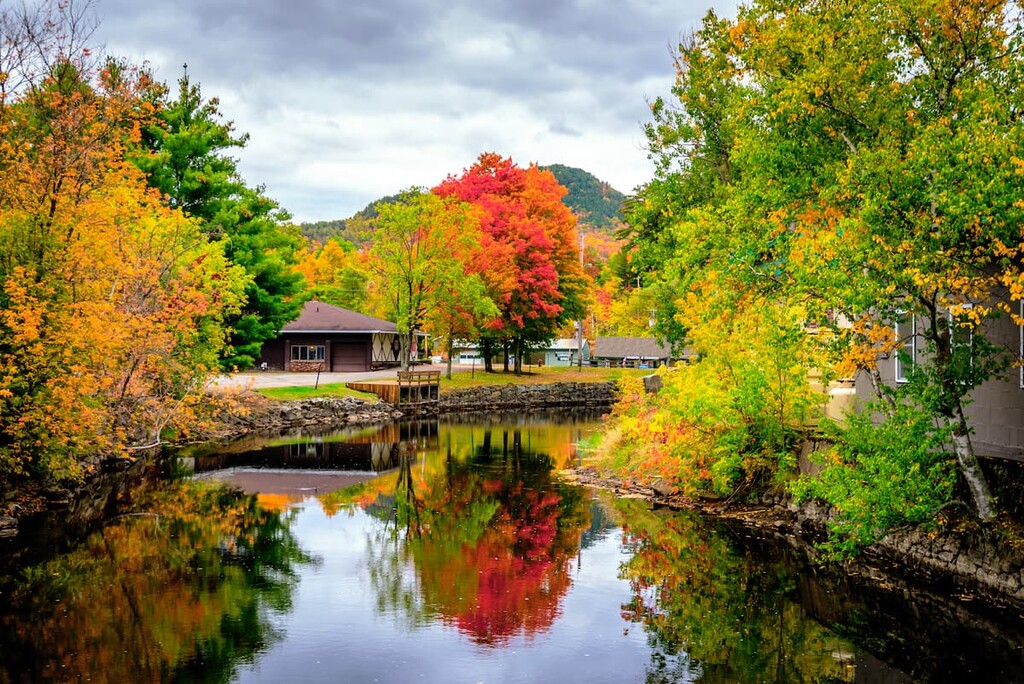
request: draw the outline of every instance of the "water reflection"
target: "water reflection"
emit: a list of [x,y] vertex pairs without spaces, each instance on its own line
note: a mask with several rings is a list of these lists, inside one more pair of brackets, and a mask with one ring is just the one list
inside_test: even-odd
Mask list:
[[[392,489],[361,496],[364,508],[383,523],[368,544],[368,568],[380,611],[404,613],[413,627],[437,621],[454,626],[479,646],[500,647],[518,634],[530,638],[549,629],[559,613],[559,604],[571,585],[571,562],[578,551],[583,530],[589,527],[589,506],[580,488],[559,485],[552,480],[552,453],[530,447],[550,444],[541,434],[525,436],[521,429],[464,428],[447,430],[443,456],[414,466],[414,454],[406,454],[401,460]],[[408,562],[414,574],[404,571]]]
[[137,512],[117,519],[72,552],[26,570],[19,584],[7,577],[2,589],[8,606],[0,620],[2,626],[0,682],[85,681],[133,682],[148,681],[229,681],[238,666],[280,639],[271,617],[289,611],[299,568],[313,563],[289,531],[289,518],[261,509],[253,498],[228,490],[188,485],[159,488],[140,497]]
[[367,477],[338,491],[306,490],[287,504],[196,484],[167,484],[138,494],[130,509],[74,551],[33,567],[0,585],[0,683],[47,681],[270,681],[691,682],[861,682],[1022,681],[1022,626],[981,620],[959,603],[810,568],[790,546],[750,535],[749,531],[563,484],[553,473],[577,462],[576,443],[598,424],[592,420],[533,420],[519,417],[459,423],[425,423],[346,433],[346,441],[327,435],[291,438],[239,452],[195,456],[198,469],[254,467],[272,473],[331,473],[347,462]]
[[857,674],[855,646],[809,618],[794,599],[797,577],[781,564],[760,562],[736,550],[728,536],[715,533],[704,520],[690,513],[661,514],[636,501],[619,501],[616,506],[625,521],[623,539],[632,556],[621,565],[621,575],[629,581],[632,597],[623,607],[623,620],[643,626],[650,638],[653,658],[647,674],[647,682],[675,681],[699,671],[699,682],[790,682],[809,681],[854,682]]

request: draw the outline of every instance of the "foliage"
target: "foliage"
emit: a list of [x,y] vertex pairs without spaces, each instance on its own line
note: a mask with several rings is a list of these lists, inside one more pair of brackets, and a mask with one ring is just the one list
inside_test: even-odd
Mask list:
[[[629,251],[619,278],[641,277],[644,285],[676,292],[669,314],[692,337],[709,321],[689,314],[691,306],[737,310],[755,301],[787,313],[777,333],[785,336],[793,315],[800,315],[830,354],[811,359],[827,379],[859,373],[880,388],[879,361],[893,358],[902,342],[894,335],[894,320],[915,316],[928,353],[921,356],[917,387],[881,393],[882,435],[911,410],[920,413],[909,425],[938,424],[946,451],[954,452],[978,518],[992,518],[992,500],[975,456],[964,408],[970,390],[1008,368],[1011,358],[985,339],[987,322],[1011,315],[1022,296],[1020,152],[1024,130],[1018,125],[1024,99],[1021,25],[1013,3],[880,2],[845,5],[808,0],[784,7],[772,2],[752,2],[731,21],[709,13],[700,27],[678,45],[674,103],[656,99],[647,133],[658,176],[627,207]],[[719,341],[727,352],[730,327],[721,327]],[[721,345],[709,344],[705,363]],[[921,484],[936,494],[953,490]]]
[[[190,393],[202,385],[224,343],[224,318],[238,311],[248,278],[225,260],[223,246],[207,239],[197,223],[164,204],[123,156],[153,112],[142,95],[152,86],[147,76],[112,60],[95,72],[84,47],[60,43],[85,21],[69,4],[54,3],[29,16],[3,12],[5,47],[22,49],[23,60],[11,69],[21,89],[5,91],[0,107],[0,480],[22,477],[80,479],[84,473],[80,459],[98,451],[121,453],[158,443],[161,430],[176,413]],[[36,49],[38,64],[27,58]]]
[[567,192],[564,202],[576,215],[580,224],[603,231],[613,230],[621,225],[620,211],[625,195],[583,169],[556,164],[539,167],[553,174],[559,184],[566,188]]
[[431,467],[412,466],[412,458],[404,458],[392,490],[364,493],[365,508],[392,525],[391,531],[371,540],[370,578],[382,610],[397,611],[414,626],[439,619],[453,626],[478,645],[488,647],[502,646],[518,635],[533,638],[550,628],[559,613],[559,606],[571,584],[571,564],[578,551],[582,531],[589,525],[587,501],[580,488],[551,483],[552,454],[541,451],[543,439],[531,439],[532,452],[517,431],[498,435],[489,427],[447,438],[448,451],[444,458],[432,459]]
[[792,474],[795,463],[795,448],[803,424],[821,398],[814,396],[807,381],[807,354],[802,350],[798,324],[791,320],[787,325],[770,305],[752,303],[726,311],[718,320],[707,319],[694,327],[693,341],[701,359],[696,363],[661,372],[663,387],[657,394],[647,394],[638,379],[622,382],[622,396],[614,408],[606,438],[600,449],[608,463],[623,476],[645,480],[658,478],[687,495],[737,496],[745,492],[758,491]]
[[368,272],[365,255],[358,252],[353,244],[338,238],[330,238],[320,248],[313,244],[308,245],[298,253],[295,268],[304,278],[308,288],[303,297],[327,303],[361,313],[366,313],[368,294],[367,286]]
[[26,568],[23,578],[7,578],[4,595],[10,609],[4,623],[18,615],[33,618],[3,625],[1,680],[12,681],[102,678],[106,681],[198,681],[200,673],[214,681],[228,681],[240,666],[279,638],[272,616],[289,611],[295,586],[295,565],[314,562],[297,546],[287,518],[259,507],[254,496],[192,484],[139,492],[135,509],[88,537],[80,547],[42,565]]
[[728,545],[729,536],[711,529],[699,515],[655,510],[633,500],[615,501],[616,510],[627,522],[622,533],[622,545],[629,553],[621,566],[620,577],[630,583],[631,600],[622,606],[622,618],[645,629],[653,652],[647,681],[690,681],[695,670],[702,674],[696,681],[729,682],[793,681],[798,682],[852,681],[853,674],[836,654],[854,652],[853,645],[823,627],[819,621],[810,618],[793,598],[799,594],[793,575],[781,559],[748,556]]
[[372,202],[349,218],[332,220],[302,223],[300,227],[303,236],[315,245],[324,245],[332,239],[336,239],[352,243],[360,249],[368,248],[372,244],[373,238],[373,223],[378,215],[377,205],[394,204],[402,198],[403,192],[386,196]]
[[891,529],[909,524],[936,525],[941,511],[952,498],[956,477],[955,456],[944,448],[944,434],[927,417],[927,413],[901,402],[894,414],[877,426],[873,421],[880,406],[875,404],[848,418],[847,425],[833,428],[835,447],[818,455],[823,467],[820,477],[801,479],[792,486],[798,502],[818,497],[833,508],[833,519],[829,520],[830,539],[822,545],[831,558],[846,559],[880,539]]
[[[479,242],[480,229],[476,212],[468,205],[454,198],[442,198],[432,193],[410,190],[399,202],[379,206],[369,267],[377,277],[376,296],[384,302],[386,314],[396,324],[402,344],[401,364],[407,369],[415,332],[421,330],[430,315],[435,322],[441,320],[436,310],[444,310],[449,317],[481,306],[485,312],[492,309],[483,303],[483,288],[472,286],[480,280],[470,271],[465,258]],[[475,301],[466,301],[475,295]]]
[[[551,339],[561,327],[583,316],[587,279],[580,265],[575,217],[562,201],[566,192],[551,173],[533,165],[524,169],[494,153],[483,153],[475,164],[458,177],[450,176],[433,191],[443,197],[456,197],[479,208],[482,233],[478,261],[473,272],[479,273],[487,286],[488,295],[499,308],[500,316],[488,324],[490,332],[482,341],[491,346],[496,340],[512,344],[516,370],[521,369],[524,351],[529,344]],[[484,354],[489,365],[491,354]]]
[[233,123],[222,120],[217,98],[205,99],[198,85],[193,85],[186,74],[179,80],[177,99],[170,100],[165,86],[153,86],[148,94],[149,104],[156,109],[158,119],[144,128],[141,142],[131,158],[147,175],[150,184],[165,196],[170,205],[199,220],[208,237],[224,242],[226,254],[232,263],[243,268],[250,277],[246,290],[244,306],[229,322],[232,337],[221,364],[225,369],[250,367],[259,356],[262,343],[277,334],[281,327],[296,317],[301,307],[302,278],[294,269],[296,254],[303,244],[299,229],[287,223],[289,216],[259,188],[248,187],[240,176],[235,160],[225,154],[227,150],[245,145],[248,135],[234,136]]

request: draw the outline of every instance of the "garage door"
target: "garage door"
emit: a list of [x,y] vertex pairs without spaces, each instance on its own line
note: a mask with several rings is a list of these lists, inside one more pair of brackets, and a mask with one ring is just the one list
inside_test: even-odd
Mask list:
[[331,346],[331,370],[336,372],[369,371],[369,351],[367,343],[362,341],[343,341],[333,340]]

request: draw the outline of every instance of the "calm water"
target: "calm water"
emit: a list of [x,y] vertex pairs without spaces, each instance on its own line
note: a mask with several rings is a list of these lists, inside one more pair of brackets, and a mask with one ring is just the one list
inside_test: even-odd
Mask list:
[[[11,573],[0,587],[0,682],[88,681],[104,682],[796,682],[1024,681],[1024,626],[1012,619],[1001,622],[972,613],[969,605],[883,583],[803,567],[795,549],[735,528],[558,483],[553,471],[576,463],[576,443],[596,428],[595,420],[580,417],[565,420],[416,424],[260,444],[195,457],[196,480],[142,487],[121,515],[67,553]],[[257,497],[215,487],[211,472],[263,490]],[[362,483],[331,493],[327,486],[341,469]]]

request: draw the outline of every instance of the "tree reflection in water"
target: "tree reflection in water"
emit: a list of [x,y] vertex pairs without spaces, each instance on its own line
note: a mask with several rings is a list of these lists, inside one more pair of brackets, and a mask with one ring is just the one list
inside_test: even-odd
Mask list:
[[[454,626],[479,646],[501,646],[517,635],[531,637],[550,628],[559,612],[559,604],[571,584],[571,562],[578,551],[582,533],[589,525],[589,506],[582,489],[553,483],[550,455],[524,447],[519,430],[502,430],[500,447],[493,444],[494,434],[487,428],[481,444],[451,438],[435,467],[414,467],[412,454],[402,458],[393,496],[380,492],[374,501],[363,501],[367,510],[385,522],[371,541],[369,552],[370,576],[381,611],[404,615],[414,626],[440,621]],[[407,563],[412,564],[413,576],[406,574]]]
[[624,543],[632,554],[621,566],[619,576],[629,581],[633,596],[622,608],[624,620],[644,626],[653,652],[647,682],[699,681],[705,684],[732,682],[853,682],[856,672],[853,666],[854,646],[808,617],[794,597],[797,579],[787,567],[742,553],[730,544],[729,537],[716,531],[696,514],[650,510],[648,505],[632,500],[617,500],[614,505],[627,523],[623,530]]
[[240,663],[250,662],[278,638],[269,618],[289,610],[296,581],[295,565],[313,562],[299,548],[289,529],[290,520],[282,514],[262,509],[250,495],[192,484],[175,484],[150,493],[136,510],[90,536],[79,548],[52,561],[27,569],[16,585],[3,587],[11,608],[3,614],[0,682],[79,681],[139,682],[144,681],[229,682]]

